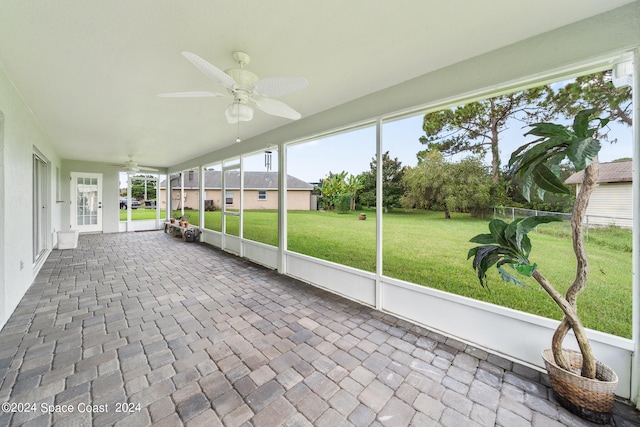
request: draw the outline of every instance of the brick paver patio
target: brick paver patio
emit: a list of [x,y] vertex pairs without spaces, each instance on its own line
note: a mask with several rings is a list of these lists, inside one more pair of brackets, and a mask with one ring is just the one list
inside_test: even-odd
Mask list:
[[[523,426],[588,425],[557,405],[539,372],[302,283],[204,245],[183,242],[160,232],[82,235],[78,249],[54,251],[0,335],[0,425],[27,426],[148,426],[425,426]],[[615,421],[619,426],[640,424],[636,413],[628,406],[617,403]]]

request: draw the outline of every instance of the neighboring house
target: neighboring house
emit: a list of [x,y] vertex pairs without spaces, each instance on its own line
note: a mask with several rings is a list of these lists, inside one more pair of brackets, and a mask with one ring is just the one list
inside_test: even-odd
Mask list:
[[[589,225],[613,225],[631,228],[633,219],[632,206],[632,161],[620,161],[622,162],[601,163],[599,167],[600,171],[597,185],[591,196],[587,210],[587,220]],[[584,172],[580,171],[569,177],[565,182],[567,184],[576,185],[576,194],[580,191]]]
[[[246,171],[244,175],[244,210],[278,209],[278,172],[268,172]],[[240,201],[240,173],[235,171],[228,171],[226,177],[226,193],[223,199],[222,190],[222,176],[221,171],[205,170],[205,208],[212,205],[216,210],[220,210],[224,202],[228,209],[238,209]],[[173,209],[187,208],[198,209],[199,203],[199,171],[191,171],[184,173],[184,201],[181,205],[180,195],[181,179],[179,175],[171,177],[172,199]],[[288,210],[310,210],[313,186],[295,177],[287,175],[287,202]],[[166,208],[166,184],[164,180],[160,186],[160,193],[161,207]]]

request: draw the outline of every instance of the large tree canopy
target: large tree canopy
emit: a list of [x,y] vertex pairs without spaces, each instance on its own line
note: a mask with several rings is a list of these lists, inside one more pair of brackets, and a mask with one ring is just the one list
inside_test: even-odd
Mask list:
[[491,167],[493,181],[497,183],[500,173],[499,141],[501,132],[508,129],[507,122],[512,119],[518,119],[527,123],[538,120],[540,111],[538,103],[543,101],[551,90],[548,85],[499,96],[480,101],[473,102],[451,109],[442,110],[425,114],[423,121],[423,129],[426,134],[420,137],[420,142],[426,145],[428,151],[436,150],[445,155],[451,155],[467,152],[472,154],[483,155],[491,151],[492,162]]
[[[403,193],[402,180],[405,169],[397,158],[391,158],[388,151],[382,155],[383,207],[387,213],[392,207],[396,207],[400,205],[400,199]],[[376,190],[377,168],[376,158],[374,157],[370,163],[370,171],[362,174],[363,178],[363,186],[362,190],[359,194],[359,200],[362,205],[372,206],[376,206]]]
[[595,108],[598,113],[608,118],[610,122],[617,122],[632,126],[632,95],[630,87],[615,88],[611,80],[611,70],[578,77],[555,92],[549,92],[542,106],[549,109],[553,113],[570,117],[574,116],[581,110],[588,108]]
[[414,168],[407,168],[403,178],[405,192],[402,198],[402,204],[407,208],[435,209],[444,211],[445,218],[450,219],[450,211],[468,212],[485,208],[490,205],[492,181],[487,169],[480,159],[470,157],[455,163],[445,161],[442,155],[437,151],[427,151],[420,154],[418,165]]

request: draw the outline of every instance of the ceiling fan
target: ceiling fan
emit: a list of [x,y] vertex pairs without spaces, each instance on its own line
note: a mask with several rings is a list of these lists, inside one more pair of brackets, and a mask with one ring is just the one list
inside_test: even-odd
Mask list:
[[[239,63],[240,68],[234,68],[223,71],[191,52],[182,52],[182,55],[204,74],[225,87],[234,100],[225,110],[226,120],[231,124],[241,121],[250,121],[253,117],[253,111],[252,104],[265,113],[294,120],[301,119],[301,114],[283,102],[270,98],[285,96],[308,86],[307,80],[301,77],[274,77],[260,79],[254,74],[243,67],[250,62],[250,57],[246,52],[237,51],[232,53],[234,60]],[[220,93],[204,91],[194,92],[160,93],[160,97],[215,97],[224,96]]]
[[133,160],[133,156],[129,154],[129,160],[121,164],[115,164],[110,166],[116,167],[123,168],[124,171],[128,173],[136,173],[142,171],[158,171],[158,169],[147,167],[141,166]]

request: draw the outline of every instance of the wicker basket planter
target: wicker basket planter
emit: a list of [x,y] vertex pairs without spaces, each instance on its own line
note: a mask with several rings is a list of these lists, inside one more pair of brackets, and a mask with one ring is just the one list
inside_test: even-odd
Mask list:
[[616,373],[608,366],[598,361],[596,379],[589,379],[579,375],[582,364],[582,355],[578,352],[571,350],[563,349],[563,353],[573,372],[565,370],[556,365],[551,349],[543,350],[542,355],[551,384],[553,390],[559,403],[568,410],[586,420],[599,424],[605,424],[610,422],[618,380]]

